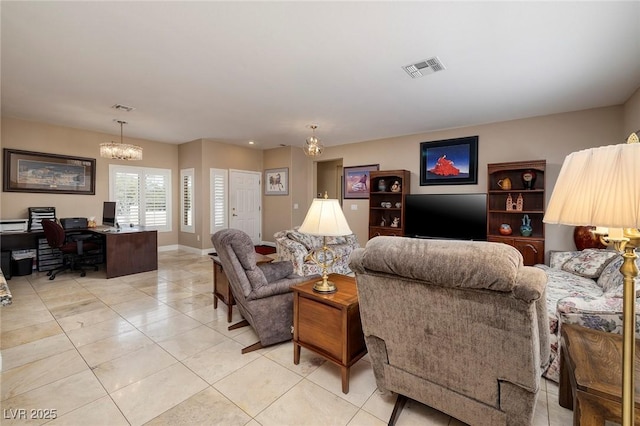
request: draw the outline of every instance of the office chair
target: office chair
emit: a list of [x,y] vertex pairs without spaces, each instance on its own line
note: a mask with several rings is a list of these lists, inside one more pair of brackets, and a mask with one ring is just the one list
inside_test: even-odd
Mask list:
[[67,237],[65,231],[61,225],[54,221],[47,219],[42,219],[42,224],[45,236],[50,247],[60,250],[63,255],[63,264],[59,267],[53,270],[46,272],[50,280],[54,280],[57,274],[68,269],[81,271],[80,277],[86,276],[86,273],[82,266],[86,266],[91,262],[96,272],[99,268],[95,262],[97,252],[101,249],[101,245],[91,240],[92,235],[74,235]]

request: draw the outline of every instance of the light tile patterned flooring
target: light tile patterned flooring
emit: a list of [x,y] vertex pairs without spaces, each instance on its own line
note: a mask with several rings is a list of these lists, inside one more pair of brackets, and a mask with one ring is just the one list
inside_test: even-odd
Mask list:
[[[49,421],[30,417],[45,416],[55,409],[56,417],[50,424],[81,425],[167,425],[190,424],[257,425],[385,425],[390,416],[396,397],[378,392],[367,355],[351,369],[350,392],[346,395],[341,392],[340,370],[303,348],[300,365],[294,365],[291,341],[241,356],[240,349],[258,340],[249,326],[229,332],[224,303],[213,309],[211,260],[206,256],[199,256],[182,251],[160,252],[158,271],[106,280],[103,271],[89,273],[82,279],[75,273],[63,273],[51,282],[43,272],[9,280],[14,304],[0,308],[1,328],[0,352],[2,359],[0,378],[2,424],[41,424]],[[557,404],[557,384],[543,380],[534,425],[570,425],[573,414]],[[400,416],[397,425],[462,425],[458,421],[419,403],[409,402]],[[234,320],[241,318],[234,310]]]

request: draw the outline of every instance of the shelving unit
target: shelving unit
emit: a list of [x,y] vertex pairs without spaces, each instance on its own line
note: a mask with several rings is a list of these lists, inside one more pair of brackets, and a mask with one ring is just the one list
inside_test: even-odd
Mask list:
[[[378,236],[404,236],[405,212],[405,198],[410,189],[410,172],[406,170],[387,170],[385,171],[371,171],[370,176],[369,224],[369,239]],[[397,181],[400,186],[400,191],[392,191],[392,186]],[[398,222],[397,227],[392,227],[393,219],[398,217]],[[385,187],[383,191],[380,181],[384,181]],[[390,203],[390,207],[383,206],[383,203]]]
[[[487,241],[506,243],[513,246],[522,253],[525,265],[533,265],[537,263],[544,263],[544,244],[545,240],[543,219],[545,211],[545,176],[546,160],[529,161],[488,164],[487,229]],[[529,218],[532,231],[530,236],[523,236],[520,231],[525,213]],[[535,177],[530,189],[526,188],[526,183],[523,177],[526,172],[531,172]],[[503,223],[509,225],[512,231],[510,235],[501,234],[500,230]],[[523,203],[522,210],[517,210],[515,204],[519,195],[522,195]],[[507,209],[507,201],[510,194],[513,202],[511,211]],[[511,183],[511,189],[506,189],[504,183],[508,179]],[[501,188],[499,181],[503,184]]]

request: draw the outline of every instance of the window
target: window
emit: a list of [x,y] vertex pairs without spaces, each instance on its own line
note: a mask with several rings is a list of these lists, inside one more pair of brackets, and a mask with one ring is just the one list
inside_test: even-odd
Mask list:
[[181,220],[180,230],[183,232],[195,233],[194,220],[194,168],[189,169],[182,169],[180,173],[181,177],[180,179],[181,183]]
[[163,169],[127,166],[113,165],[109,166],[110,185],[109,186],[110,200],[116,201],[116,212],[117,222],[125,225],[129,224],[146,226],[150,229],[155,229],[159,231],[171,231],[171,169]]
[[228,217],[227,213],[228,209],[228,190],[227,186],[228,178],[228,171],[224,169],[216,169],[212,168],[210,171],[211,204],[210,208],[211,214],[211,222],[210,224],[211,234],[228,227]]

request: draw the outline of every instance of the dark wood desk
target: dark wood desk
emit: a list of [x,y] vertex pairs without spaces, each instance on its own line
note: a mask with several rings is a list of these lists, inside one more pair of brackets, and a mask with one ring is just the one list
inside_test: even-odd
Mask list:
[[[100,235],[104,240],[105,268],[107,278],[111,278],[153,270],[157,270],[158,260],[157,230],[146,230],[142,227],[122,228],[118,231],[111,231],[107,229],[80,229],[66,231],[89,233]],[[0,234],[0,245],[2,250],[36,249],[38,238],[44,238],[44,232],[38,231],[36,232],[6,232]]]
[[105,264],[106,278],[111,278],[143,272],[157,270],[158,264],[158,255],[157,234],[157,230],[146,230],[138,227],[130,228],[124,227],[117,231],[109,232],[102,230],[91,230],[94,234],[102,235],[105,241]]

